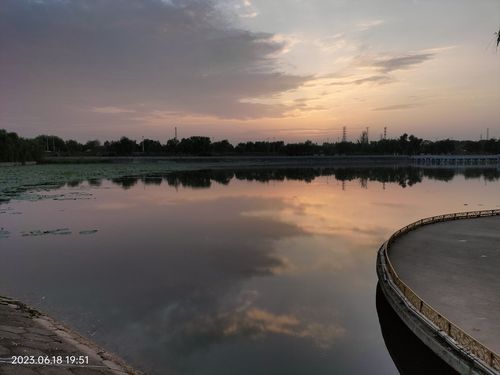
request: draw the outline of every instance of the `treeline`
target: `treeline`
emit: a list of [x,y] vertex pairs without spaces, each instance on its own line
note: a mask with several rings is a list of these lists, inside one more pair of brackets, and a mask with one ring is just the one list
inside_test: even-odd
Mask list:
[[42,159],[44,151],[43,147],[41,147],[37,141],[33,139],[27,139],[19,137],[15,132],[7,132],[6,130],[0,129],[0,162],[15,162],[38,161]]
[[286,144],[282,141],[272,141],[243,142],[235,145],[226,140],[212,142],[209,137],[195,136],[179,140],[175,138],[169,139],[165,144],[157,140],[145,139],[140,142],[124,137],[118,140],[101,142],[97,140],[93,140],[83,143],[73,140],[65,140],[56,136],[41,135],[33,139],[21,138],[15,133],[0,129],[0,162],[11,162],[40,161],[46,156],[173,156],[194,155],[198,156],[225,155],[287,155],[291,156],[322,155],[390,155],[443,154],[500,154],[500,139],[494,139],[475,141],[459,141],[450,139],[435,141],[424,140],[415,136],[404,134],[398,138],[369,141],[363,138],[355,142],[343,142],[318,144],[310,141]]

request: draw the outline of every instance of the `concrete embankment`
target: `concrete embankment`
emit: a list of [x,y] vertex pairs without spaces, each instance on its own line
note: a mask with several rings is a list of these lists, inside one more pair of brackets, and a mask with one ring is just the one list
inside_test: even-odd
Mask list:
[[138,375],[142,374],[129,366],[122,360],[116,356],[107,352],[93,343],[59,323],[22,303],[5,297],[0,297],[0,375]]
[[392,155],[381,155],[323,156],[319,155],[317,156],[172,156],[168,157],[164,156],[101,156],[47,157],[43,158],[45,163],[65,164],[72,163],[158,163],[165,162],[187,164],[214,164],[235,165],[258,166],[282,166],[286,165],[299,166],[326,166],[349,165],[407,165],[410,161],[410,156]]
[[500,299],[500,276],[498,272],[500,268],[500,209],[467,213],[443,215],[418,221],[398,231],[383,245],[378,254],[377,271],[382,290],[393,308],[412,331],[441,358],[462,374],[500,374],[500,368]]

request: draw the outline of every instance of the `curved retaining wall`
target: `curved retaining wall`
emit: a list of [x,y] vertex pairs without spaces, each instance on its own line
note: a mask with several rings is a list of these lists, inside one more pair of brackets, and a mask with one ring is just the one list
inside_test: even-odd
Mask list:
[[461,374],[500,374],[500,355],[496,353],[474,338],[448,319],[427,303],[400,279],[389,258],[391,244],[399,237],[410,231],[422,226],[444,221],[467,219],[500,215],[500,210],[479,211],[456,213],[436,216],[419,220],[402,228],[393,234],[380,248],[377,257],[377,273],[381,287],[387,299],[395,311],[412,331],[441,358]]

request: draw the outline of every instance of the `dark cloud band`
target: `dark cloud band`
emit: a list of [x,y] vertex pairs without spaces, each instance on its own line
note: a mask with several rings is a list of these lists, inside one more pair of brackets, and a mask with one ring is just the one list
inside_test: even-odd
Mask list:
[[52,125],[68,126],[75,122],[88,123],[99,121],[102,114],[87,109],[102,107],[126,108],[118,117],[127,118],[126,111],[145,112],[158,109],[229,118],[253,118],[282,115],[285,110],[283,105],[267,105],[245,101],[245,99],[266,96],[296,88],[309,78],[279,72],[274,56],[285,47],[284,43],[272,39],[272,34],[250,32],[231,25],[212,2],[204,0],[146,0],[142,1],[128,0],[51,0],[41,1],[19,0],[4,0],[0,9],[0,71],[0,106],[1,120],[6,128],[13,120],[38,127],[40,122]]

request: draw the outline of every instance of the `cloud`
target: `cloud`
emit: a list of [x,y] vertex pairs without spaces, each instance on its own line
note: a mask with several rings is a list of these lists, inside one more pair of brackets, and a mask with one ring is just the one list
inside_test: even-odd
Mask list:
[[332,86],[343,85],[350,85],[352,84],[359,85],[367,83],[371,83],[380,85],[394,82],[395,80],[390,77],[386,75],[371,75],[373,76],[368,76],[361,78],[349,80],[345,80],[335,81],[328,84]]
[[[395,54],[358,54],[353,57],[345,67],[334,73],[317,76],[306,83],[304,87],[325,86],[351,86],[367,84],[378,85],[384,85],[393,83],[398,81],[396,74],[397,71],[412,69],[434,58],[439,53],[450,49],[454,47],[440,47],[420,51]],[[329,45],[334,49],[336,44],[340,48],[345,42],[343,34],[336,34],[322,40],[317,40],[316,45],[326,51]]]
[[243,3],[241,8],[243,9],[243,12],[239,14],[240,17],[247,18],[253,18],[259,15],[259,13],[254,6],[251,0],[243,0],[242,3]]
[[373,28],[381,25],[385,23],[385,21],[381,20],[370,20],[368,21],[363,21],[356,24],[356,29],[359,31],[367,31]]
[[382,75],[376,75],[374,76],[370,76],[363,78],[355,80],[352,82],[358,85],[366,83],[385,84],[386,84],[390,83],[395,81],[390,77]]
[[91,112],[106,114],[113,114],[132,113],[136,111],[132,110],[129,110],[129,109],[111,106],[107,106],[109,107],[95,107],[91,108]]
[[323,52],[330,52],[337,51],[341,49],[347,45],[347,41],[346,37],[344,33],[336,33],[338,34],[330,35],[325,37],[319,38],[314,41],[314,45],[315,45]]
[[299,34],[273,34],[271,38],[270,39],[271,42],[276,42],[282,45],[283,46],[281,50],[280,49],[279,54],[284,54],[290,52],[294,46],[302,42],[303,41]]
[[[0,85],[2,89],[0,95],[0,120],[13,119],[34,124],[33,119],[46,124],[58,123],[61,128],[77,122],[88,123],[99,121],[95,115],[105,113],[119,113],[118,108],[145,113],[155,110],[192,113],[225,118],[240,118],[279,117],[287,110],[278,104],[246,102],[241,99],[265,97],[300,87],[309,77],[287,74],[280,71],[277,56],[289,46],[289,42],[281,39],[273,34],[248,31],[233,26],[212,1],[200,0],[147,0],[139,2],[132,0],[115,1],[107,0],[58,1],[4,0],[0,12],[0,42],[2,49],[0,60]],[[82,106],[89,108],[102,108],[92,111],[78,111]],[[241,5],[248,9],[252,4],[247,1]]]
[[[352,63],[343,74],[339,73],[316,78],[319,79],[332,79],[334,80],[326,84],[329,86],[360,85],[369,83],[377,85],[381,85],[393,83],[397,81],[393,74],[395,71],[411,69],[435,57],[436,53],[440,51],[438,48],[432,50],[424,51],[417,53],[411,53],[388,56],[373,56],[361,55],[354,58]],[[359,72],[354,74],[348,74],[349,71]],[[315,81],[312,81],[307,84],[310,85]]]
[[373,111],[386,111],[401,110],[414,108],[418,106],[417,103],[404,103],[402,104],[398,104],[381,107],[375,108],[374,107]]
[[371,65],[383,73],[389,73],[398,70],[403,70],[410,69],[431,59],[436,55],[433,53],[420,53],[418,54],[409,54],[380,59],[373,61]]

